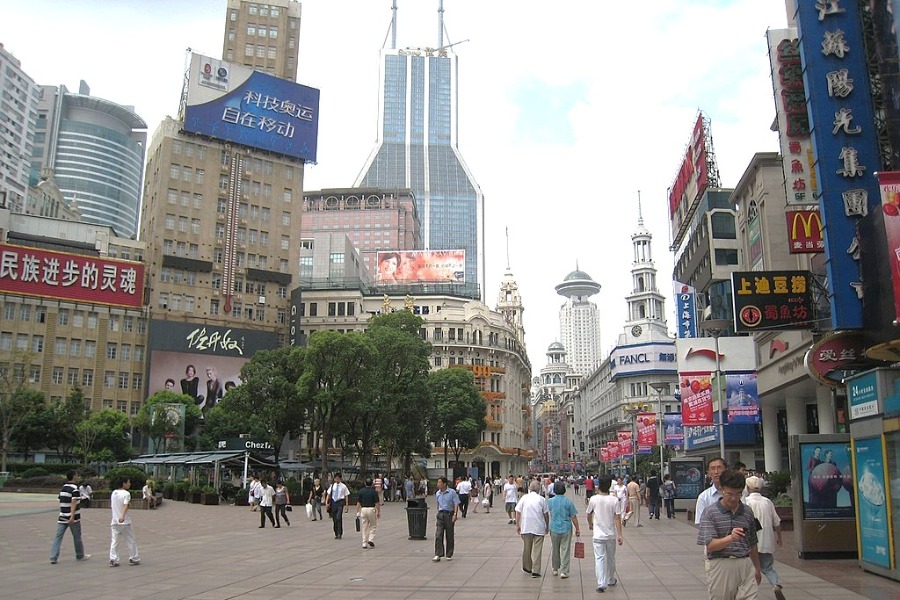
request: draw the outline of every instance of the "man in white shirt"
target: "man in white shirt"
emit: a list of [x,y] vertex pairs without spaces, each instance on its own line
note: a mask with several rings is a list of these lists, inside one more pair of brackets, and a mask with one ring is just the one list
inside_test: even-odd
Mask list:
[[601,593],[605,592],[608,586],[615,586],[617,582],[615,576],[616,568],[615,561],[616,545],[622,545],[624,541],[622,526],[622,506],[614,495],[610,495],[611,478],[605,475],[600,477],[599,484],[599,492],[591,497],[586,513],[588,525],[593,529],[592,539],[595,557],[595,572],[597,579],[597,592]]
[[273,508],[275,491],[273,487],[267,484],[265,480],[259,482],[260,486],[259,491],[260,524],[259,528],[264,528],[267,516],[272,526],[277,527],[273,515]]
[[726,462],[722,457],[717,457],[710,460],[707,464],[707,474],[712,482],[712,485],[701,493],[697,499],[695,509],[695,525],[699,526],[700,518],[707,507],[714,505],[722,498],[719,481],[721,474],[726,468]]
[[131,484],[130,479],[120,479],[115,483],[116,488],[111,495],[110,502],[112,518],[111,523],[111,543],[109,557],[110,567],[119,567],[118,551],[120,542],[124,540],[129,552],[129,565],[140,565],[140,559],[130,516],[128,512],[131,496],[129,491]]
[[462,518],[466,518],[468,509],[470,496],[472,489],[472,485],[468,478],[464,478],[456,484],[456,491],[460,501],[460,510]]
[[515,524],[514,512],[518,499],[517,488],[514,476],[509,474],[507,482],[503,486],[502,490],[504,497],[506,511],[509,517],[508,524]]
[[627,487],[623,481],[623,477],[620,475],[612,486],[612,490],[613,494],[619,502],[621,510],[620,513],[624,515],[626,511],[625,512],[627,497]]
[[333,521],[333,528],[335,539],[341,539],[343,533],[342,514],[348,510],[346,506],[347,499],[350,494],[349,490],[346,485],[342,482],[342,475],[339,473],[334,475],[333,483],[326,492],[326,506]]
[[542,548],[544,539],[549,529],[549,508],[546,498],[540,495],[541,489],[541,483],[535,479],[529,485],[529,493],[522,496],[515,507],[516,519],[516,531],[523,538],[522,570],[535,578],[541,577],[540,570],[542,562]]
[[249,488],[248,498],[251,511],[256,511],[259,504],[261,485],[258,476],[254,475],[251,478],[251,482]]
[[761,495],[762,481],[759,477],[751,476],[746,479],[746,489],[748,493],[745,504],[750,508],[762,527],[757,533],[758,543],[757,549],[762,573],[773,587],[774,594],[778,600],[785,599],[777,573],[773,568],[775,547],[782,547],[782,530],[779,517],[774,505],[771,500]]

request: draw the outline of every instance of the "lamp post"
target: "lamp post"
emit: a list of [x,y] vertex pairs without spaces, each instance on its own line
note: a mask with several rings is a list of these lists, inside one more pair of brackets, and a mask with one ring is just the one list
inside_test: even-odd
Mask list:
[[725,461],[724,421],[723,402],[719,391],[721,372],[719,344],[719,337],[731,327],[731,321],[720,319],[713,319],[699,322],[700,329],[706,332],[714,338],[715,362],[715,396],[718,403],[718,410],[719,417],[718,430],[720,450],[720,457]]
[[665,442],[665,435],[663,423],[662,396],[665,392],[667,394],[669,390],[669,384],[666,382],[655,382],[649,385],[656,392],[657,398],[658,418],[657,416],[658,426],[658,444],[660,448],[660,476],[662,476],[664,469],[664,454],[666,445]]

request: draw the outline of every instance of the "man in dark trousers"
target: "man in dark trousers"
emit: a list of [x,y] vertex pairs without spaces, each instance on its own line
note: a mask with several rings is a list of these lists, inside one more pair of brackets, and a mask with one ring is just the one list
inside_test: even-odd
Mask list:
[[655,469],[650,471],[650,477],[647,482],[646,487],[646,499],[648,504],[651,521],[654,517],[659,521],[661,499],[660,492],[661,481],[660,480]]
[[81,561],[89,559],[90,555],[84,554],[81,532],[81,517],[79,509],[80,493],[77,485],[78,475],[76,471],[71,470],[66,473],[67,482],[61,487],[58,495],[59,509],[57,524],[57,530],[50,554],[50,564],[57,564],[64,534],[67,529],[71,529],[75,549],[76,559]]
[[460,503],[460,499],[455,490],[449,487],[447,478],[442,476],[438,478],[435,495],[438,511],[436,522],[435,541],[435,555],[431,561],[438,562],[446,555],[447,560],[452,560],[454,552],[454,529],[457,518]]

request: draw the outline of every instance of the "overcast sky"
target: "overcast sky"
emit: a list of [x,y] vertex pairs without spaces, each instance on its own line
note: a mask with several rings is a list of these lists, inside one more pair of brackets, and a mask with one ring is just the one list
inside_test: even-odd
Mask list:
[[[787,25],[784,0],[659,0],[624,2],[589,0],[444,0],[446,43],[468,40],[453,47],[459,58],[459,148],[485,195],[487,264],[485,300],[493,308],[507,263],[518,280],[525,305],[526,342],[535,375],[546,364],[545,348],[559,338],[558,310],[563,300],[553,289],[577,265],[603,287],[594,299],[601,307],[604,354],[612,349],[627,317],[624,296],[631,290],[631,233],[636,229],[638,190],[642,200],[645,224],[654,236],[653,247],[671,330],[675,329],[670,283],[673,261],[669,248],[667,191],[680,165],[698,110],[708,115],[723,186],[734,187],[755,152],[777,150],[777,136],[769,130],[775,115],[764,32]],[[92,95],[134,107],[152,133],[164,116],[176,114],[188,49],[221,57],[226,0],[14,0],[4,3],[0,42],[22,62],[23,69],[39,84],[64,84],[73,92],[82,78],[90,85]],[[305,189],[352,186],[376,138],[379,51],[388,40],[391,0],[303,0],[298,82],[321,90],[318,163],[307,167]],[[398,0],[398,47],[437,46],[437,0]],[[505,232],[509,228],[509,263]]]

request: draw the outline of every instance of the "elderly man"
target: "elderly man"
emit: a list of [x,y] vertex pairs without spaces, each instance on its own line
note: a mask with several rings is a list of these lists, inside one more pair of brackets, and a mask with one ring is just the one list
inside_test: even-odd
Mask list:
[[782,530],[779,517],[774,505],[771,500],[761,495],[762,481],[759,477],[753,476],[746,479],[746,490],[748,494],[745,501],[762,527],[758,532],[758,550],[760,566],[762,573],[773,587],[774,594],[778,600],[786,600],[780,585],[777,572],[773,568],[775,547],[782,547]]
[[459,509],[460,500],[455,490],[449,487],[447,477],[438,477],[435,495],[438,511],[436,520],[435,543],[435,555],[431,561],[438,562],[446,555],[447,560],[452,560],[454,553],[455,536],[454,531]]
[[529,484],[529,492],[520,498],[515,508],[516,516],[516,530],[523,540],[522,570],[534,578],[541,578],[542,550],[544,538],[549,530],[549,508],[546,498],[540,495],[542,487],[540,481],[534,480]]
[[745,485],[745,477],[736,471],[726,470],[721,472],[719,479],[721,498],[714,504],[706,508],[700,518],[697,544],[705,547],[707,563],[706,570],[708,591],[710,600],[749,600],[758,598],[758,586],[762,576],[757,548],[757,536],[753,512],[740,501]]

